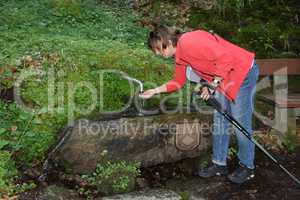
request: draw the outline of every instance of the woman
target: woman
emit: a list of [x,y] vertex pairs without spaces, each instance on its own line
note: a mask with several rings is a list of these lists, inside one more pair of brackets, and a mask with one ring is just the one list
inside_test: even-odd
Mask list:
[[[166,27],[160,27],[150,33],[148,43],[150,48],[157,54],[167,58],[175,56],[175,69],[173,79],[162,85],[156,88],[147,90],[139,96],[147,100],[156,94],[175,91],[181,88],[184,84],[186,80],[186,71],[187,67],[191,67],[194,73],[212,85],[215,89],[215,97],[228,112],[245,127],[247,131],[252,134],[252,126],[253,100],[259,71],[254,59],[254,54],[227,41],[215,34],[200,30],[180,34]],[[213,147],[212,163],[206,168],[199,170],[198,174],[200,177],[207,178],[219,175],[228,175],[226,160],[230,135],[228,129],[230,124],[223,116],[214,110]],[[235,129],[239,149],[238,152],[239,165],[235,171],[227,176],[233,183],[242,183],[254,177],[254,155],[255,147],[242,133],[238,133]],[[207,87],[202,88],[200,97],[205,100],[209,98],[211,93]]]

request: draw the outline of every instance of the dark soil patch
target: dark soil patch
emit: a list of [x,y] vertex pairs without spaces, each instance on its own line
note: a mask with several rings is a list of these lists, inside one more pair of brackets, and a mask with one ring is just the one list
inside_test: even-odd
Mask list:
[[[261,152],[257,150],[256,155],[256,175],[255,179],[241,185],[232,184],[226,177],[217,177],[209,179],[203,179],[195,175],[200,163],[200,158],[187,159],[174,163],[160,165],[141,169],[142,173],[140,178],[144,182],[137,185],[137,189],[142,189],[143,187],[160,188],[169,188],[181,194],[185,193],[189,195],[194,195],[193,199],[197,199],[197,193],[201,198],[215,200],[222,200],[233,199],[237,200],[242,199],[285,199],[287,200],[300,199],[300,188],[284,172]],[[284,152],[276,153],[275,155],[284,166],[293,173],[296,177],[300,177],[300,148],[293,153],[289,154]],[[19,199],[30,200],[36,199],[36,197],[44,187],[41,186],[31,191],[21,194]],[[233,171],[237,163],[235,158],[229,161],[229,171]],[[72,185],[60,182],[56,185],[63,185],[68,188],[75,189],[77,184]]]
[[7,102],[12,102],[14,99],[14,92],[13,88],[8,88],[10,89],[6,89],[0,90],[0,99]]
[[36,200],[39,194],[39,192],[44,188],[41,186],[39,187],[38,187],[32,190],[22,193],[18,198],[20,200]]
[[[300,199],[300,187],[286,174],[283,171],[261,152],[257,150],[256,155],[256,175],[255,179],[241,185],[232,184],[226,177],[217,177],[207,180],[196,176],[195,173],[199,164],[199,159],[189,159],[177,163],[162,165],[142,170],[142,176],[149,182],[151,187],[165,187],[172,189],[180,193],[186,192],[191,193],[201,190],[201,197],[208,199],[214,199],[218,200],[223,199],[273,199]],[[276,153],[275,157],[291,172],[298,178],[300,177],[300,148],[292,154],[283,153],[285,152]],[[229,167],[231,173],[237,165],[236,158],[231,161],[229,161]],[[170,187],[169,182],[175,182],[177,181],[177,187],[172,183]]]

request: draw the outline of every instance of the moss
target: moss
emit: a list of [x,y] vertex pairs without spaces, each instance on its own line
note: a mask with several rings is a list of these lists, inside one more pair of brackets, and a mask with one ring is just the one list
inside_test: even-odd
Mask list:
[[189,200],[191,195],[190,194],[188,191],[182,191],[184,192],[180,192],[179,194],[181,198],[181,200]]

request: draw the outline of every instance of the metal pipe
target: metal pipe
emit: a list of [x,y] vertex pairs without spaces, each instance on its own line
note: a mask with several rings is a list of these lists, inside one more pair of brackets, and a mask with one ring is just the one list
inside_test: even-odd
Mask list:
[[140,93],[142,93],[144,91],[143,84],[141,81],[134,78],[130,77],[126,75],[123,76],[123,77],[128,80],[131,81],[135,82],[139,85],[140,89]]

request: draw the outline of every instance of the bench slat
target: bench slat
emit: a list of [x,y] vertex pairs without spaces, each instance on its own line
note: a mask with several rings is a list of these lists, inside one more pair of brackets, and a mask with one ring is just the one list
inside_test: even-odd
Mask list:
[[[260,70],[260,75],[272,75],[274,72],[286,67],[287,67],[287,74],[290,75],[300,75],[300,59],[294,58],[290,58],[286,59],[258,59],[256,60]],[[284,73],[282,73],[282,75],[287,75]]]

